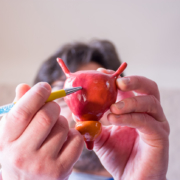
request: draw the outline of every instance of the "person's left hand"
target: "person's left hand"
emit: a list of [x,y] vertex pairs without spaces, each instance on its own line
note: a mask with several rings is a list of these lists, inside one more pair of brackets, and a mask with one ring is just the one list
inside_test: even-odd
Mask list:
[[146,78],[138,76],[129,76],[131,77],[119,78],[117,81],[117,86],[120,91],[123,99],[123,92],[133,91],[137,93],[137,96],[126,98],[112,105],[110,109],[112,113],[108,115],[108,119],[112,126],[103,127],[101,135],[95,142],[94,150],[107,170],[110,172],[115,179],[142,180],[147,180],[151,179],[156,180],[165,180],[168,166],[168,155],[169,143],[168,139],[169,131],[169,126],[160,104],[160,98],[158,89],[156,83]]

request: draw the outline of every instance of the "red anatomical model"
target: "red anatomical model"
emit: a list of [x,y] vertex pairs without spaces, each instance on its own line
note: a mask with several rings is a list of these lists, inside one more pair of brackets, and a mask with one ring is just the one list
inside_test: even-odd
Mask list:
[[72,94],[65,97],[65,100],[72,112],[77,123],[75,128],[83,135],[88,149],[93,149],[93,142],[96,137],[100,134],[101,128],[101,124],[98,122],[104,114],[116,100],[117,94],[116,82],[115,81],[118,76],[123,72],[127,65],[125,62],[119,68],[114,74],[107,74],[99,72],[94,70],[80,71],[73,73],[70,72],[64,63],[62,59],[58,58],[57,60],[59,64],[64,72],[67,78],[64,85],[64,88],[68,88],[80,86],[82,87],[82,89]]

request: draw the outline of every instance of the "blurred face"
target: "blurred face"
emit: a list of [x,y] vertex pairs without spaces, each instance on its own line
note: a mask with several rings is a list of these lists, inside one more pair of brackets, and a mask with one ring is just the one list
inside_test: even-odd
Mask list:
[[[71,111],[64,100],[64,98],[59,98],[61,99],[57,99],[56,102],[60,105],[61,109],[61,115],[62,115],[68,120],[70,127],[74,127],[75,125],[75,123],[72,117],[72,113]],[[83,70],[96,70],[101,67],[103,67],[97,63],[93,62],[90,62],[90,63],[83,65],[81,65],[79,69],[78,70],[78,71]],[[58,90],[63,88],[64,84],[64,81],[55,81],[52,85],[52,91]],[[107,114],[109,114],[109,111],[107,111],[104,115],[100,121],[102,123],[105,125],[108,125],[109,124],[107,120]]]

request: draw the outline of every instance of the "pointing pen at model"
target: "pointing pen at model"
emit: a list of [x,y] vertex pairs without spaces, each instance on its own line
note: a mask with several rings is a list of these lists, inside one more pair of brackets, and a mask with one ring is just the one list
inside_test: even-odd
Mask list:
[[[49,102],[54,100],[57,99],[64,97],[73,93],[77,91],[82,89],[82,88],[80,85],[79,87],[75,87],[71,88],[62,89],[55,91],[51,92],[51,93],[46,102]],[[17,102],[13,102],[13,103],[1,106],[0,109],[0,116],[2,116],[9,112],[16,103]]]

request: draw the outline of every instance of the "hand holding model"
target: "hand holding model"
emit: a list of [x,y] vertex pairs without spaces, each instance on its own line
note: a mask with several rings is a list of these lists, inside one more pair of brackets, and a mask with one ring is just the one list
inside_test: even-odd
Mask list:
[[[95,145],[94,150],[107,170],[112,174],[115,179],[142,180],[165,180],[168,166],[168,157],[169,143],[168,139],[169,133],[169,125],[162,108],[160,104],[160,95],[156,83],[144,77],[136,76],[128,76],[130,77],[118,78],[116,81],[118,89],[119,87],[120,100],[110,107],[111,112],[108,116],[108,120],[113,126],[103,127],[99,138],[95,140]],[[137,96],[126,98],[123,97],[123,93],[129,91],[134,91],[137,95]],[[106,70],[99,70],[107,73],[109,72]]]
[[[86,136],[91,136],[90,131],[94,131],[92,127],[87,132],[88,126],[92,122],[99,120],[98,115],[102,116],[105,111],[101,110],[111,103],[110,111],[112,112],[108,115],[108,119],[112,126],[103,127],[100,136],[95,138],[95,146],[94,150],[97,154],[102,163],[108,171],[112,174],[115,179],[126,179],[131,180],[135,179],[142,180],[150,179],[165,180],[168,166],[168,154],[169,144],[168,140],[169,130],[169,126],[160,104],[160,96],[156,83],[144,77],[136,76],[131,76],[123,78],[119,77],[116,81],[116,85],[119,89],[118,96],[119,101],[112,105],[114,100],[112,94],[117,95],[116,88],[108,88],[103,85],[108,83],[110,87],[113,87],[113,80],[108,82],[108,77],[101,74],[95,73],[92,70],[88,75],[88,71],[83,71],[72,74],[71,75],[61,59],[57,59],[64,71],[67,75],[68,78],[65,83],[65,87],[72,86],[79,86],[81,82],[83,88],[85,89],[84,92],[79,91],[66,98],[67,103],[75,115],[75,121],[83,121],[81,128],[85,129],[84,138],[86,141]],[[114,72],[103,69],[99,69],[100,73],[105,73],[109,75],[114,75]],[[86,126],[82,126],[88,120],[91,122]],[[108,93],[111,94],[109,99],[105,99],[108,97]],[[106,83],[102,83],[103,79]],[[135,97],[134,93],[138,94]],[[103,86],[101,91],[101,86]],[[93,92],[90,91],[91,88]]]

